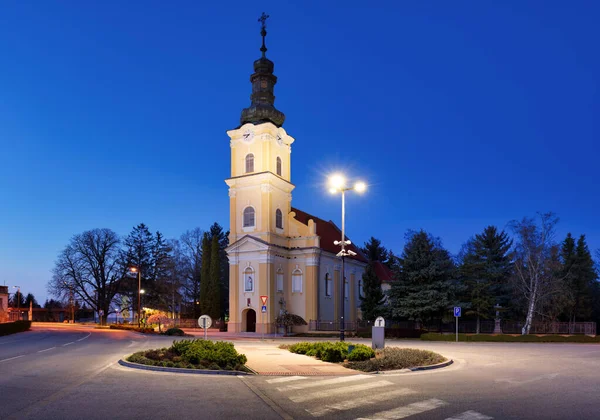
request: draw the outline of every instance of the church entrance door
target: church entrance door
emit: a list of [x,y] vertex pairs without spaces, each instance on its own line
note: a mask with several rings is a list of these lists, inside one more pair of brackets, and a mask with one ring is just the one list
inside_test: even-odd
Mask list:
[[249,309],[246,314],[246,332],[256,332],[256,313],[253,309]]

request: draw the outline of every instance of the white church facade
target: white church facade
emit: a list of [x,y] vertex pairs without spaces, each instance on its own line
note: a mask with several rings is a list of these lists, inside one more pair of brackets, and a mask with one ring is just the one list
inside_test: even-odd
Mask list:
[[[341,279],[341,260],[336,255],[340,249],[332,241],[341,239],[341,232],[333,222],[323,220],[292,207],[292,192],[295,187],[291,178],[291,151],[294,140],[282,126],[286,116],[274,107],[274,87],[278,78],[273,74],[274,64],[266,56],[265,38],[266,32],[263,21],[262,57],[254,62],[254,72],[251,76],[252,91],[250,108],[243,109],[239,127],[229,131],[231,155],[231,176],[225,181],[229,188],[230,208],[230,233],[227,251],[230,267],[229,292],[229,316],[228,331],[276,333],[276,319],[284,309],[303,318],[308,322],[312,320],[339,320],[343,287],[344,293],[345,320],[351,322],[357,320],[362,276],[368,261],[353,244],[348,248],[357,254],[345,260],[345,283]],[[261,296],[267,296],[266,313],[261,312],[262,306]],[[296,327],[297,331],[306,331],[308,327]]]

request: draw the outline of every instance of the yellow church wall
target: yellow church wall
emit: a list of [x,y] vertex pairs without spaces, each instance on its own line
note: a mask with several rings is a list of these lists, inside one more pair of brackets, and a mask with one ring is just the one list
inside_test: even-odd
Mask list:
[[230,264],[229,300],[229,313],[228,332],[241,332],[240,304],[239,300],[240,296],[239,279],[239,266],[236,264]]

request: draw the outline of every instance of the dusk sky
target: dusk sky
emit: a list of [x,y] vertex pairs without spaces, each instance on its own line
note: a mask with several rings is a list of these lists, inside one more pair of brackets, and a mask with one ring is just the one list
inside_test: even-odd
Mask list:
[[109,228],[124,236],[141,222],[173,239],[195,226],[206,230],[215,220],[228,229],[229,139],[225,131],[238,127],[241,109],[250,105],[252,62],[260,56],[260,29],[257,20],[263,10],[268,14],[267,56],[275,62],[277,108],[286,114],[285,130],[296,139],[292,149],[293,206],[340,225],[341,198],[329,195],[324,184],[327,174],[339,170],[370,185],[365,195],[348,194],[346,228],[350,238],[361,245],[372,235],[400,254],[406,230],[422,228],[439,237],[453,255],[468,238],[492,224],[504,229],[509,221],[553,210],[560,218],[556,239],[584,233],[593,252],[600,248],[599,124],[600,40],[600,2],[594,1],[426,1],[275,1],[271,2],[129,1],[12,1],[2,2],[0,27],[0,284],[20,285],[23,293],[32,292],[42,305],[55,259],[73,235],[94,228]]

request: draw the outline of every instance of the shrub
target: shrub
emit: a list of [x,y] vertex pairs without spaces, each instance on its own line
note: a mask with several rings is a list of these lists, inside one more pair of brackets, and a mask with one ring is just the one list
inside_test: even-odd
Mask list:
[[153,328],[145,327],[138,327],[135,325],[127,325],[111,324],[109,328],[112,329],[125,330],[143,333],[155,333],[154,329]]
[[368,372],[372,371],[401,369],[432,365],[440,363],[446,360],[444,357],[436,353],[429,351],[414,349],[392,348],[386,348],[376,352],[376,358],[363,361],[351,361],[345,365],[349,368]]
[[165,333],[165,335],[172,336],[183,336],[185,335],[184,331],[178,328],[169,328]]
[[0,336],[8,335],[21,332],[28,331],[31,326],[31,321],[18,320],[13,322],[5,323],[0,324]]
[[363,361],[368,360],[376,356],[374,350],[364,345],[357,345],[351,353],[349,353],[347,357],[348,361]]

